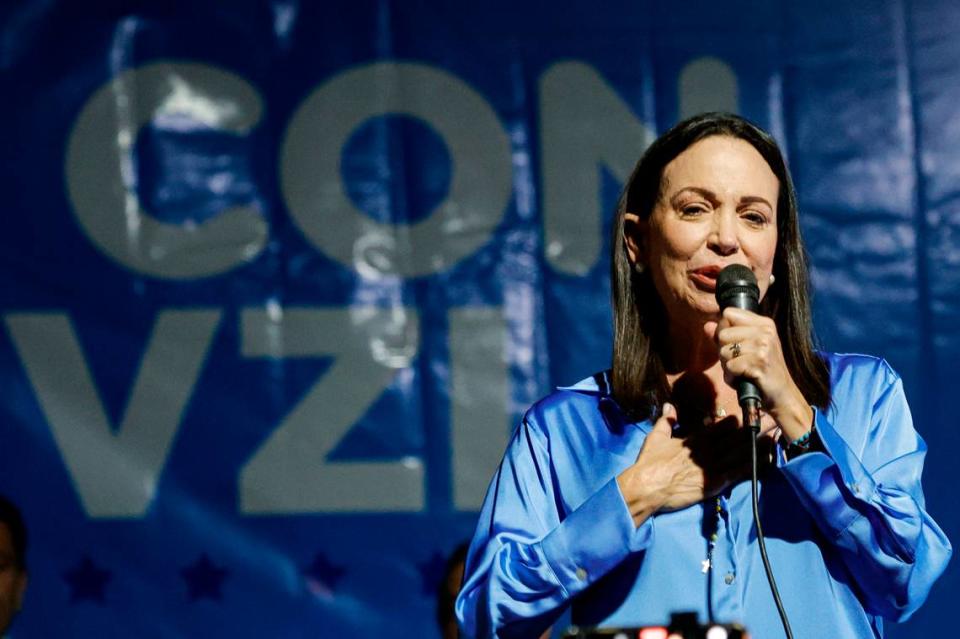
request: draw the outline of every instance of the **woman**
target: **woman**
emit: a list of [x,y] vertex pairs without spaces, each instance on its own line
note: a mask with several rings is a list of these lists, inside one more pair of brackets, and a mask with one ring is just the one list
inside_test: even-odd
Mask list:
[[[630,627],[664,623],[672,611],[696,611],[703,620],[743,623],[755,638],[784,636],[758,553],[750,501],[748,442],[731,379],[743,376],[755,381],[763,396],[762,432],[769,445],[770,468],[761,481],[760,508],[768,551],[795,637],[881,637],[883,619],[903,620],[920,605],[950,556],[950,543],[925,511],[919,479],[926,447],[913,428],[899,378],[884,361],[869,357],[818,353],[813,351],[804,257],[792,184],[779,149],[770,136],[736,115],[706,114],[681,122],[647,149],[627,183],[618,207],[612,245],[615,333],[612,369],[552,394],[527,411],[491,484],[471,548],[456,611],[467,637],[535,637],[572,603],[574,624]],[[715,299],[716,275],[726,264],[744,264],[756,274],[761,296],[760,314],[728,308],[721,315]]]

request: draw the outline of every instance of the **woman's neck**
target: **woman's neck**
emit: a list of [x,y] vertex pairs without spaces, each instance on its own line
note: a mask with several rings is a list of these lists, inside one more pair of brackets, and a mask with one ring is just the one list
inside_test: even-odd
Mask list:
[[714,339],[717,323],[714,319],[702,323],[698,323],[688,327],[683,327],[677,324],[672,324],[669,330],[668,340],[669,358],[667,365],[668,378],[686,373],[702,373],[719,366],[719,357],[716,343]]
[[732,402],[735,406],[735,394],[724,381],[724,375],[714,338],[717,324],[716,320],[710,320],[701,325],[682,330],[674,323],[668,341],[670,348],[666,376],[674,403],[693,405],[700,410],[720,408]]

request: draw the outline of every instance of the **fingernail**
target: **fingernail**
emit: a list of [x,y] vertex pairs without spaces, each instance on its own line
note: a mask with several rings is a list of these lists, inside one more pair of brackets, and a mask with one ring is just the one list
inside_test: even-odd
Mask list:
[[674,408],[674,407],[671,403],[667,402],[666,401],[663,405],[662,409],[662,413],[665,414],[668,412],[673,412]]

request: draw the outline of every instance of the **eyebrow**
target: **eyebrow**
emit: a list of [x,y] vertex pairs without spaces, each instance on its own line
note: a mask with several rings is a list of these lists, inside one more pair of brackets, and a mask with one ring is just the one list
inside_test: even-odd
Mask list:
[[[682,188],[675,192],[670,199],[671,203],[675,201],[683,192],[690,191],[696,193],[714,203],[718,202],[718,198],[716,194],[708,189],[700,187],[689,186]],[[739,204],[750,204],[757,203],[764,204],[772,210],[773,206],[770,202],[761,196],[748,195],[740,198]]]

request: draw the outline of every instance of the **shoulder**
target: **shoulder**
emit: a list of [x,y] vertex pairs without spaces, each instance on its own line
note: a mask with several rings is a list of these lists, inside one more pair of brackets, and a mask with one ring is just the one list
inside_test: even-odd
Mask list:
[[607,400],[611,400],[608,381],[609,377],[608,372],[604,371],[594,374],[571,385],[558,387],[552,392],[534,403],[528,410],[525,416],[525,421],[542,422],[548,422],[556,416],[565,414],[588,415],[597,411],[601,403]]
[[862,389],[865,384],[872,386],[876,385],[886,387],[900,380],[900,376],[885,359],[870,355],[851,353],[820,353],[829,368],[830,373],[831,387],[836,391],[852,384],[856,385]]
[[821,353],[830,371],[832,406],[837,411],[871,412],[886,398],[902,394],[902,384],[900,376],[885,359],[869,355],[845,353]]
[[581,435],[595,431],[621,430],[625,420],[611,394],[609,382],[609,371],[602,371],[583,379],[572,385],[559,387],[549,394],[536,402],[529,408],[524,416],[523,423],[534,435],[541,438],[566,437],[575,432]]

